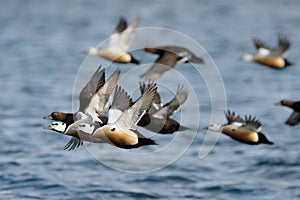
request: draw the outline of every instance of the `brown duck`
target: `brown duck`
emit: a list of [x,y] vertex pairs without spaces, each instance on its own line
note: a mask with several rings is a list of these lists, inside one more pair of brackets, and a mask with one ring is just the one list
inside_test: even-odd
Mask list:
[[280,105],[288,107],[292,109],[293,109],[293,111],[292,113],[286,121],[285,124],[292,126],[294,126],[300,123],[300,101],[283,100],[282,100],[274,104],[276,105]]
[[[177,90],[176,94],[172,100],[164,105],[161,105],[160,95],[157,91],[151,106],[148,111],[138,123],[138,125],[143,127],[153,132],[159,133],[162,134],[171,134],[177,131],[183,131],[188,129],[175,120],[170,118],[170,116],[176,112],[179,108],[186,100],[188,96],[188,92],[181,86],[179,86]],[[147,86],[146,84],[140,84],[140,88],[142,94],[144,91]]]

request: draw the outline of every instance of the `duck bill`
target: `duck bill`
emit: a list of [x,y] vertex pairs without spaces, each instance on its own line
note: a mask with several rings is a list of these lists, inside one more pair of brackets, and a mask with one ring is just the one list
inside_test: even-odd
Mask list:
[[53,119],[51,115],[47,115],[49,116],[44,116],[43,119]]
[[280,100],[279,102],[276,102],[272,105],[281,105],[281,104]]
[[89,50],[87,49],[85,49],[80,52],[84,54],[89,54]]
[[48,126],[44,126],[43,129],[48,130],[52,130],[52,128],[49,124]]

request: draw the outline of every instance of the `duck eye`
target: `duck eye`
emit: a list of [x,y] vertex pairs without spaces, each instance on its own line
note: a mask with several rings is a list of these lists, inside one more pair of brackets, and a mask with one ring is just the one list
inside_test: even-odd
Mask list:
[[235,131],[237,129],[232,129],[232,131]]
[[54,123],[55,126],[59,125],[57,124],[59,123]]
[[115,131],[115,128],[112,128],[111,131]]

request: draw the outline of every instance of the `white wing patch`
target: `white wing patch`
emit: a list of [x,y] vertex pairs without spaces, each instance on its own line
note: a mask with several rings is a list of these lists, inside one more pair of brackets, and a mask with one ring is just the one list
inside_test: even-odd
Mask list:
[[163,109],[161,109],[153,114],[152,113],[152,117],[159,119],[166,119],[167,117],[167,110],[162,108]]
[[114,52],[119,52],[121,53],[129,51],[130,45],[134,37],[135,32],[136,28],[139,23],[140,19],[140,17],[137,17],[130,26],[127,27],[124,31],[120,33],[116,33],[112,34],[109,40],[109,44],[108,49],[109,49]]
[[258,50],[258,54],[262,56],[266,56],[270,55],[270,50],[265,48],[259,48]]
[[236,126],[234,127],[238,128],[242,126],[246,124],[239,122],[232,122],[231,125]]
[[79,130],[85,133],[92,134],[93,134],[93,133],[95,126],[91,124],[87,123],[82,123],[78,126],[78,130]]
[[[76,120],[73,124],[69,125],[67,129],[65,131],[66,134],[69,130],[74,130],[79,129],[77,128],[81,125],[79,124],[85,123],[90,124],[94,124],[94,120],[93,120],[92,116],[84,114],[85,113],[79,112],[76,115]],[[101,120],[100,121],[101,123]]]
[[119,119],[123,112],[121,110],[117,109],[109,109],[108,118],[108,124],[110,124],[114,123]]

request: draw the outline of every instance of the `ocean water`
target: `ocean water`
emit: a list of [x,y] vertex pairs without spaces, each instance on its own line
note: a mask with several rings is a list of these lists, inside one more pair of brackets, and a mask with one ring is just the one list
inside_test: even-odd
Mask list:
[[[299,85],[300,2],[295,0],[287,1],[227,1],[148,1],[58,1],[17,0],[0,2],[0,51],[0,93],[0,199],[164,199],[300,199],[300,193],[300,134],[300,126],[288,127],[283,123],[292,111],[287,108],[277,107],[272,104],[282,99],[299,100]],[[158,81],[163,103],[170,100],[179,83],[189,89],[189,98],[175,118],[191,129],[171,135],[157,135],[143,129],[138,129],[144,134],[155,139],[159,145],[131,150],[121,150],[105,144],[86,144],[72,152],[64,151],[63,147],[70,138],[41,128],[51,122],[41,118],[53,111],[61,111],[70,112],[76,108],[78,92],[89,77],[100,64],[107,67],[108,76],[119,66],[122,71],[120,84],[137,98],[138,94],[137,90],[139,75],[156,59],[155,55],[148,54],[138,49],[148,45],[159,45],[162,44],[175,44],[187,46],[204,59],[206,65],[183,64]],[[82,52],[86,47],[98,45],[108,39],[120,16],[124,16],[131,22],[137,14],[142,17],[132,48],[132,53],[141,61],[142,65],[124,64],[116,65],[95,57],[87,57]],[[257,117],[263,124],[263,131],[275,144],[271,146],[265,145],[251,146],[239,143],[219,133],[206,132],[203,128],[214,122],[224,122],[223,109],[230,109],[241,115],[250,114]],[[240,62],[239,57],[244,53],[251,53],[255,50],[250,38],[257,36],[273,46],[277,45],[277,37],[279,33],[285,34],[292,43],[288,58],[294,65],[283,70],[274,70],[254,64]]]

